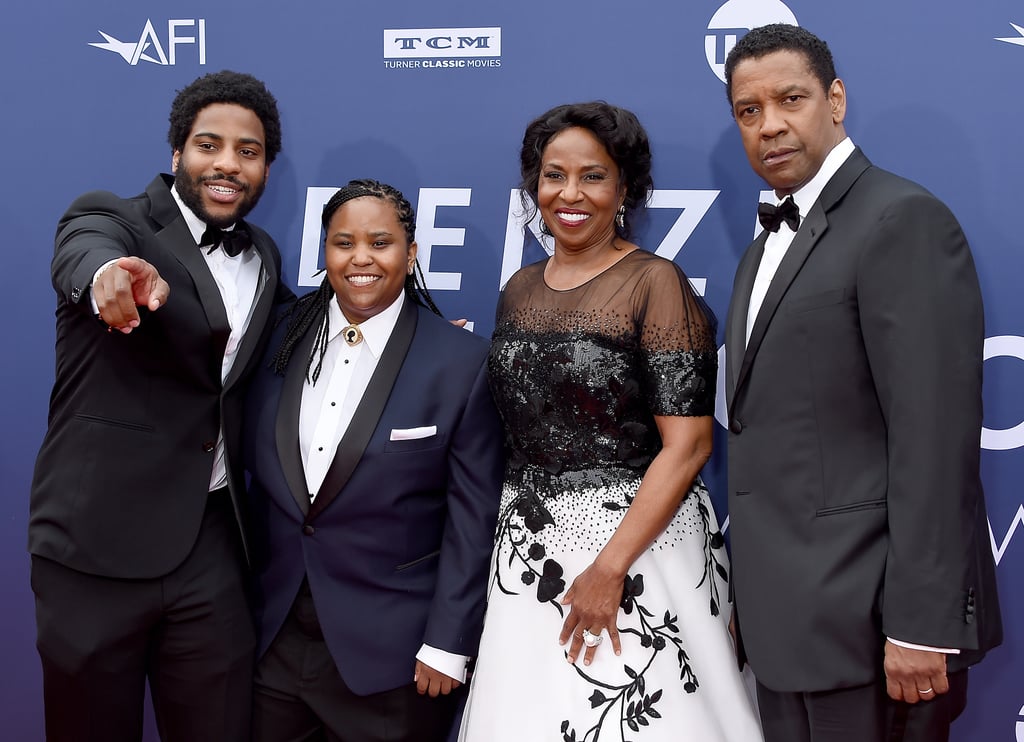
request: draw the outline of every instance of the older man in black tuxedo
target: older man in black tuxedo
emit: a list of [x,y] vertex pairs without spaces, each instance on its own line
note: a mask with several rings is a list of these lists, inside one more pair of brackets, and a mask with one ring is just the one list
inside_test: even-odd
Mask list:
[[774,190],[781,203],[762,205],[761,218],[767,229],[749,246],[738,267],[727,323],[727,396],[729,408],[729,483],[736,627],[740,644],[758,679],[758,697],[767,742],[872,742],[876,740],[942,741],[966,701],[967,668],[1001,641],[1001,626],[979,469],[983,327],[981,294],[967,240],[949,209],[922,187],[873,166],[845,134],[846,93],[824,41],[795,26],[775,25],[755,29],[737,43],[725,63],[729,101],[752,167]]

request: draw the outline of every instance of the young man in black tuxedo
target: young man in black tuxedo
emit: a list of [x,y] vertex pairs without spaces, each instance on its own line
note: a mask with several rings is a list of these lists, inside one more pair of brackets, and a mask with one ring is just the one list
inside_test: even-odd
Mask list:
[[263,83],[248,75],[225,71],[203,76],[179,92],[172,105],[169,137],[174,175],[158,175],[142,194],[125,200],[107,192],[88,192],[73,203],[58,225],[51,277],[57,293],[56,379],[51,398],[48,429],[37,460],[31,494],[29,536],[40,655],[42,659],[47,740],[54,741],[136,742],[142,737],[143,691],[148,680],[161,739],[184,742],[243,742],[249,739],[251,680],[255,640],[245,583],[245,500],[239,450],[243,386],[261,356],[273,304],[289,291],[280,285],[280,255],[271,237],[242,219],[258,202],[282,139],[276,102]]

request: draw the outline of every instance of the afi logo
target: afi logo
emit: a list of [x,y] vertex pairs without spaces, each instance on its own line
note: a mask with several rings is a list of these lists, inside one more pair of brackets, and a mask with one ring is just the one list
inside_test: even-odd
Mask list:
[[117,53],[133,67],[141,61],[167,66],[176,65],[177,47],[181,45],[197,45],[198,63],[204,66],[206,62],[206,19],[172,19],[167,21],[166,43],[162,43],[151,20],[147,19],[146,23],[137,41],[124,42],[102,31],[98,31],[106,42],[89,42],[90,46]]
[[501,27],[479,27],[474,28],[393,29],[385,29],[383,33],[383,49],[385,59],[406,58],[501,57]]

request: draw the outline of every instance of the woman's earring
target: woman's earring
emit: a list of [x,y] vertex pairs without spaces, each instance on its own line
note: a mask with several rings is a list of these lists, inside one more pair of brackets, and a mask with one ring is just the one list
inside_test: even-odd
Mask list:
[[615,219],[617,226],[621,229],[625,227],[625,207],[623,203],[619,208]]

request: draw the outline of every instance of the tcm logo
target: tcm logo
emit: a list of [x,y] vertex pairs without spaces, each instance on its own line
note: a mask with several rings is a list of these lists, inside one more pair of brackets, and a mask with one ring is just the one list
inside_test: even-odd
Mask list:
[[412,59],[501,57],[501,27],[480,27],[474,28],[396,29],[384,29],[384,59]]
[[738,39],[752,28],[773,23],[783,23],[793,25],[799,25],[793,12],[781,0],[729,0],[716,11],[708,25],[708,32],[705,38],[705,50],[708,63],[712,70],[721,81],[725,81],[724,67],[726,58]]
[[167,21],[166,35],[162,41],[151,20],[147,19],[141,33],[136,41],[122,41],[102,31],[97,32],[104,38],[106,42],[89,42],[90,46],[116,53],[132,66],[138,65],[140,61],[166,66],[176,65],[179,45],[195,46],[199,65],[206,65],[206,19],[172,19]]

